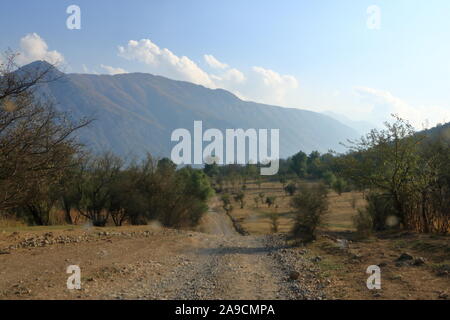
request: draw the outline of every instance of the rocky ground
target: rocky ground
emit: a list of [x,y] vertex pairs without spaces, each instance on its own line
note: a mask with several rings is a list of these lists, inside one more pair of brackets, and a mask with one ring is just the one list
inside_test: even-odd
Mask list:
[[[212,211],[206,217],[199,232],[164,229],[156,226],[111,228],[106,231],[95,228],[62,230],[49,232],[2,232],[0,238],[0,299],[322,299],[329,298],[324,294],[327,282],[317,276],[319,270],[314,262],[304,257],[303,251],[286,246],[283,236],[242,236],[236,232],[229,218],[225,214]],[[66,284],[69,275],[65,271],[69,265],[78,265],[81,270],[82,288],[78,290],[68,290]]]

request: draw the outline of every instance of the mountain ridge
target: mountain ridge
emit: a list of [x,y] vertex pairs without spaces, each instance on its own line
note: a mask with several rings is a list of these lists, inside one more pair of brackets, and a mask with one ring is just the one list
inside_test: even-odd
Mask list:
[[[90,116],[96,119],[93,124],[78,133],[82,142],[97,152],[110,150],[122,156],[131,154],[140,158],[147,152],[160,156],[169,156],[171,148],[177,143],[170,141],[172,131],[179,128],[185,128],[192,131],[194,120],[202,120],[204,129],[215,128],[222,130],[229,129],[280,129],[280,156],[287,157],[301,150],[308,152],[315,150],[325,152],[331,149],[342,152],[342,147],[338,143],[359,136],[355,130],[328,116],[313,111],[263,104],[242,100],[229,91],[222,89],[210,89],[203,86],[184,81],[174,80],[161,76],[139,72],[114,75],[102,75],[71,73],[64,73],[62,78],[41,85],[40,92],[54,100],[58,110],[71,113],[75,119]],[[33,62],[34,67],[41,64]]]

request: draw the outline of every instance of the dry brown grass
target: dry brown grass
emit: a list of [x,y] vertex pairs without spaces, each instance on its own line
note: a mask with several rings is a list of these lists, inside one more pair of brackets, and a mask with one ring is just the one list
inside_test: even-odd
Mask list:
[[[263,182],[260,189],[256,183],[249,183],[245,191],[246,197],[246,205],[244,209],[240,209],[237,203],[234,207],[233,216],[240,220],[243,227],[252,234],[266,234],[271,233],[271,222],[269,215],[275,213],[279,215],[279,232],[285,233],[289,232],[293,224],[293,210],[290,205],[290,201],[292,197],[286,194],[283,189],[281,183],[275,182]],[[332,231],[354,231],[352,220],[353,216],[357,214],[357,208],[361,208],[366,204],[362,193],[358,192],[352,192],[344,193],[340,196],[334,192],[330,192],[329,197],[329,208],[325,225],[326,229]],[[266,196],[277,196],[276,204],[277,208],[270,208],[265,204],[260,203],[257,208],[253,199],[262,191]],[[304,181],[303,183],[313,183]]]

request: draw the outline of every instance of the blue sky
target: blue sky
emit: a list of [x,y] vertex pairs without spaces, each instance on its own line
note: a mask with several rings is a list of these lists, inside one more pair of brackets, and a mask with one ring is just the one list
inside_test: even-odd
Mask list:
[[[0,49],[10,48],[24,52],[23,57],[48,59],[55,56],[54,50],[62,57],[65,70],[71,72],[107,73],[128,72],[150,72],[211,87],[222,87],[235,93],[244,99],[317,111],[332,111],[356,120],[365,120],[378,123],[394,111],[419,126],[427,119],[432,124],[450,120],[450,0],[423,1],[405,0],[277,1],[152,1],[136,0],[128,2],[99,0],[93,1],[30,1],[4,1],[0,15]],[[73,3],[81,8],[81,30],[66,29],[66,8]],[[371,29],[366,25],[369,18],[367,8],[375,4],[381,12],[379,29]],[[212,56],[214,60],[208,64],[205,54]]]

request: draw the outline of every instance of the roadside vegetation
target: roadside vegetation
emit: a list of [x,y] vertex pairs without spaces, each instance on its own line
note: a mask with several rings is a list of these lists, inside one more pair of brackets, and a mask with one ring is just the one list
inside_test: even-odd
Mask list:
[[[229,214],[251,208],[271,221],[272,233],[284,228],[277,216],[290,216],[292,221],[290,228],[293,237],[307,241],[315,240],[318,230],[326,225],[325,215],[329,212],[330,191],[339,196],[352,192],[351,205],[355,213],[350,217],[360,238],[368,238],[376,232],[391,230],[406,230],[424,233],[448,233],[450,226],[450,155],[449,140],[435,130],[429,135],[415,132],[407,122],[397,117],[382,130],[374,130],[358,141],[349,141],[346,154],[312,152],[308,155],[302,151],[280,162],[280,170],[276,176],[261,177],[259,164],[227,165],[208,164],[202,169],[178,168],[168,159],[156,159],[149,155],[140,162],[127,162],[110,153],[92,155],[76,139],[76,132],[88,125],[94,125],[91,119],[73,121],[69,114],[59,113],[51,102],[35,95],[36,87],[59,78],[51,69],[18,69],[14,62],[16,56],[10,52],[0,70],[0,209],[2,219],[11,218],[32,225],[90,223],[96,226],[132,224],[139,225],[155,220],[168,227],[194,227],[207,210],[209,200],[215,191],[222,200],[224,210]],[[270,193],[261,186],[269,181],[281,184],[281,193]],[[356,194],[362,195],[363,205],[357,203]],[[251,184],[256,186],[255,192],[248,192]],[[289,210],[281,210],[287,202]]]
[[200,170],[195,170],[189,167],[178,170],[169,159],[154,159],[149,154],[143,162],[126,164],[122,159],[110,153],[99,155],[92,155],[77,141],[76,132],[91,124],[91,118],[73,122],[69,114],[58,113],[52,103],[34,93],[38,86],[59,79],[51,67],[44,69],[34,68],[20,69],[15,63],[16,54],[7,53],[5,63],[0,66],[0,214],[3,219],[10,219],[37,226],[65,223],[69,224],[87,222],[95,226],[104,226],[108,224],[119,226],[125,223],[135,225],[145,224],[155,220],[168,227],[190,227],[196,225],[208,208],[208,201],[213,192],[206,175]]

